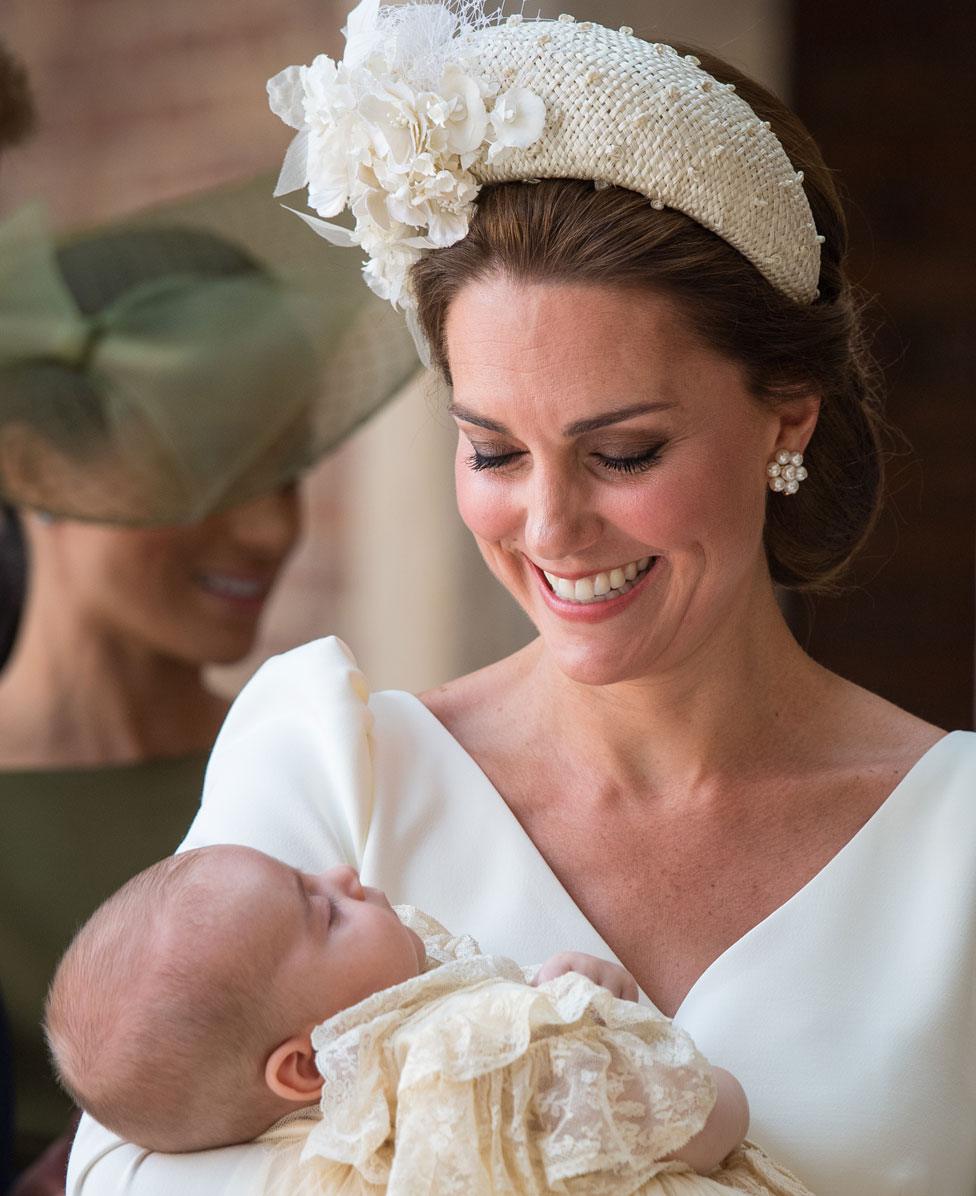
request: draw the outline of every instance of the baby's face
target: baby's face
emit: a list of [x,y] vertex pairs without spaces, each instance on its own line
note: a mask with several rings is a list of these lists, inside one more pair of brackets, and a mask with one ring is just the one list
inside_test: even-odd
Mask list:
[[362,885],[354,868],[342,865],[319,874],[308,874],[286,867],[287,879],[295,909],[292,949],[283,960],[280,976],[283,993],[304,992],[311,998],[312,1021],[319,1022],[379,991],[421,974],[427,956],[421,939],[400,921],[383,892]]
[[214,862],[239,895],[233,906],[239,914],[231,920],[235,936],[234,950],[255,951],[275,995],[295,1016],[294,1033],[306,1032],[315,1024],[385,988],[421,974],[427,956],[420,938],[400,921],[382,891],[362,885],[354,868],[342,865],[318,874],[304,873],[251,848],[216,848]]

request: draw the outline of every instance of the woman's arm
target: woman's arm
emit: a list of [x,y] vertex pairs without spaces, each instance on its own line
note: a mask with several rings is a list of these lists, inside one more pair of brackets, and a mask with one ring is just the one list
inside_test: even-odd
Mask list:
[[730,1152],[740,1145],[748,1132],[749,1122],[749,1108],[747,1099],[740,1083],[730,1072],[714,1066],[712,1070],[717,1090],[717,1099],[702,1130],[680,1149],[669,1154],[666,1158],[684,1162],[701,1174],[707,1174],[717,1168]]
[[[338,863],[360,864],[372,808],[372,776],[368,734],[370,723],[366,684],[347,649],[336,639],[315,642],[268,661],[242,691],[221,730],[208,766],[202,805],[182,848],[228,842],[255,847],[298,867],[317,872]],[[187,1155],[156,1154],[126,1143],[85,1115],[74,1142],[68,1172],[67,1196],[232,1196],[265,1159],[265,1148],[252,1144]]]
[[68,1166],[66,1196],[226,1196],[233,1196],[239,1189],[241,1176],[256,1172],[262,1166],[265,1155],[261,1145],[251,1144],[186,1155],[168,1155],[147,1151],[123,1141],[84,1114],[78,1129]]

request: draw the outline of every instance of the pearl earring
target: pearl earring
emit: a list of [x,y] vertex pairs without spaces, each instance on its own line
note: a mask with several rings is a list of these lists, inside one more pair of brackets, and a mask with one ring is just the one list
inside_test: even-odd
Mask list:
[[808,472],[803,466],[803,454],[783,449],[777,452],[776,456],[767,466],[767,479],[770,490],[792,496],[798,491],[800,483],[807,478]]

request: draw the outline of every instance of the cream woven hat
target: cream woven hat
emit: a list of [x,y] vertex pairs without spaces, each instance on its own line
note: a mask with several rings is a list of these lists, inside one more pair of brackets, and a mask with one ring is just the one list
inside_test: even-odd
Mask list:
[[647,196],[655,207],[667,207],[688,215],[735,247],[780,291],[801,304],[815,299],[819,274],[820,244],[800,173],[795,171],[776,136],[731,86],[718,82],[703,70],[694,56],[683,56],[668,45],[643,41],[628,28],[614,30],[565,16],[554,22],[515,21],[475,35],[478,64],[484,74],[531,90],[545,101],[548,116],[543,136],[530,147],[517,151],[497,166],[478,162],[471,171],[482,184],[532,177],[588,179],[633,190]]
[[[422,254],[464,238],[483,184],[556,178],[591,180],[598,186],[619,186],[645,195],[653,207],[679,210],[733,245],[780,292],[801,305],[817,299],[821,243],[802,182],[777,137],[730,85],[717,81],[690,55],[638,38],[627,26],[616,31],[566,14],[555,20],[489,17],[474,0],[396,5],[364,0],[348,17],[346,53],[338,64],[321,54],[307,67],[290,67],[268,82],[271,108],[297,131],[284,163],[276,195],[307,187],[311,214],[298,212],[326,240],[366,250],[364,274],[371,289],[412,315],[409,269]],[[352,229],[323,220],[348,208],[356,221]]]

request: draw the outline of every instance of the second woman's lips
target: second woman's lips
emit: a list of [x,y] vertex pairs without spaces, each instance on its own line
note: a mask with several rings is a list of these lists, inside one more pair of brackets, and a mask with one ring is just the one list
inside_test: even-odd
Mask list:
[[212,571],[197,573],[198,583],[206,590],[218,596],[238,601],[251,602],[263,599],[270,592],[271,582],[265,578]]

